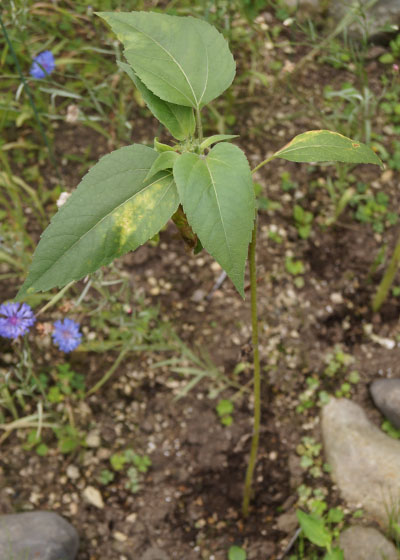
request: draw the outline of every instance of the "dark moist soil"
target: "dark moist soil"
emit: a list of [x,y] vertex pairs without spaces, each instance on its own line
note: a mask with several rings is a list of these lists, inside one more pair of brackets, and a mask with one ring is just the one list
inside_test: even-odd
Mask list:
[[[144,293],[146,305],[159,305],[162,318],[170,321],[183,341],[199,352],[206,350],[221,371],[248,389],[236,399],[232,426],[223,427],[214,410],[218,399],[208,398],[215,381],[206,378],[179,401],[175,397],[189,380],[170,373],[168,367],[151,368],[160,357],[147,353],[129,357],[107,385],[75,409],[75,423],[91,435],[87,449],[65,456],[51,450],[45,458],[21,449],[24,432],[14,432],[3,442],[0,463],[0,513],[37,509],[53,510],[68,518],[78,531],[82,542],[77,560],[193,560],[226,560],[229,545],[238,544],[246,548],[248,560],[278,560],[296,529],[294,514],[299,484],[325,488],[329,505],[341,503],[326,474],[313,480],[301,466],[296,448],[305,434],[320,439],[318,406],[302,413],[295,411],[309,376],[324,379],[320,388],[334,393],[344,379],[342,374],[332,379],[323,376],[327,355],[337,346],[355,358],[351,368],[358,371],[362,380],[352,388],[351,398],[362,405],[371,419],[380,425],[381,419],[368,397],[368,383],[378,376],[397,377],[400,352],[397,342],[399,302],[391,296],[377,315],[370,312],[370,298],[383,272],[382,265],[369,280],[369,271],[382,243],[382,236],[374,233],[369,225],[356,223],[349,210],[330,228],[315,223],[309,240],[301,240],[293,223],[293,205],[297,201],[322,219],[330,203],[326,190],[307,190],[311,177],[305,166],[276,161],[256,176],[267,197],[282,204],[277,211],[260,211],[258,253],[260,342],[263,376],[263,406],[259,456],[255,476],[255,493],[249,518],[244,521],[240,514],[243,483],[251,436],[251,367],[233,376],[235,364],[252,362],[249,298],[242,302],[228,279],[207,299],[222,270],[205,252],[195,257],[187,252],[172,223],[162,232],[158,247],[147,245],[119,260],[117,266],[130,275],[134,291]],[[317,117],[302,103],[312,89],[313,98],[319,99],[324,84],[345,82],[347,73],[311,64],[296,79],[297,99],[283,86],[279,92],[279,114],[271,113],[271,98],[263,91],[256,91],[257,102],[241,103],[236,131],[242,132],[239,142],[254,164],[302,130],[321,127]],[[61,125],[55,131],[54,147],[68,191],[74,187],[84,171],[78,163],[62,161],[62,154],[78,155],[89,145],[93,161],[115,147],[103,137],[80,125]],[[97,481],[101,471],[109,467],[109,456],[130,447],[151,457],[152,467],[141,477],[139,493],[127,491],[125,470],[105,487]],[[360,166],[353,172],[363,181],[390,194],[393,211],[399,207],[398,172],[385,174],[371,166]],[[76,352],[71,355],[71,367],[87,375],[87,387],[95,383],[115,356]],[[148,142],[158,133],[156,121],[135,116],[134,142]],[[287,255],[304,262],[304,287],[295,287],[294,278],[284,270]],[[286,169],[298,183],[299,189],[282,194],[280,175]],[[84,490],[91,485],[101,492],[104,504],[88,504]],[[391,250],[399,233],[399,226],[385,231],[384,238]],[[314,170],[312,179],[334,174],[332,168]],[[1,289],[6,298],[14,296],[16,286],[3,284]],[[2,341],[4,368],[13,349]],[[235,396],[234,388],[227,386],[217,398]],[[283,238],[279,244],[268,237],[272,230]]]

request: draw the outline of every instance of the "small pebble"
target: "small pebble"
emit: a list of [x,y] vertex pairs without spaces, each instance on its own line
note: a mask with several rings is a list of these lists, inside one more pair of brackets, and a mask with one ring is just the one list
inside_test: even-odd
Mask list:
[[332,293],[330,296],[330,300],[335,304],[341,304],[344,302],[342,294],[338,293]]
[[116,531],[113,533],[114,539],[120,542],[124,542],[128,539],[127,535],[123,534],[122,532]]
[[93,448],[99,447],[101,444],[101,440],[99,434],[96,432],[89,432],[86,437],[86,443],[88,447]]
[[68,478],[69,478],[72,480],[78,479],[80,477],[80,473],[78,468],[75,465],[71,464],[69,465],[68,466],[66,472]]
[[104,509],[104,504],[102,496],[99,490],[92,486],[87,486],[83,491],[82,495],[85,500],[86,501],[91,505],[92,505],[100,509]]
[[205,299],[206,294],[204,290],[198,289],[199,290],[195,290],[191,298],[192,301],[196,303],[199,303]]

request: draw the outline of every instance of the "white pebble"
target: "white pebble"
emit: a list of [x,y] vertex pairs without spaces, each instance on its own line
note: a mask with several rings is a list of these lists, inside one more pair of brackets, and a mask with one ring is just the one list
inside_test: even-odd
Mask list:
[[92,448],[96,448],[100,446],[101,444],[101,440],[99,434],[96,432],[89,432],[86,437],[86,443],[88,447]]
[[67,477],[73,480],[77,479],[80,477],[80,473],[78,468],[74,465],[72,464],[68,465],[66,472],[67,476]]
[[82,497],[90,504],[100,509],[104,509],[104,504],[102,496],[99,490],[92,486],[87,486],[83,491]]

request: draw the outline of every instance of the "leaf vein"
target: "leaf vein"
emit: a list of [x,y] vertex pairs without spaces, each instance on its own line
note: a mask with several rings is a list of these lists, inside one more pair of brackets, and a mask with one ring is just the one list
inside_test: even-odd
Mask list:
[[[167,172],[164,176],[159,178],[155,181],[153,181],[143,189],[135,193],[115,207],[110,211],[87,231],[83,235],[79,236],[78,240],[74,243],[59,257],[51,262],[54,263],[42,272],[41,277],[55,266],[61,258],[65,256],[69,252],[86,236],[93,230],[97,227],[107,218],[111,215],[126,203],[134,199],[137,195],[141,194],[146,190],[169,175],[171,174]],[[41,261],[44,258],[40,257]],[[46,261],[50,259],[45,258]]]
[[166,53],[174,62],[178,67],[182,73],[188,84],[193,94],[195,100],[197,101],[197,98],[189,79],[181,65],[176,59],[162,44],[158,42],[155,38],[141,30],[134,25],[130,24],[135,30],[144,35],[153,42],[166,52]]
[[229,242],[229,238],[226,231],[220,202],[218,196],[215,182],[210,168],[209,167],[208,163],[205,159],[205,164],[210,177],[211,184],[213,188],[218,208],[218,211],[221,218],[221,223],[224,235],[226,247],[227,247],[230,259],[232,259],[232,255],[231,248]]

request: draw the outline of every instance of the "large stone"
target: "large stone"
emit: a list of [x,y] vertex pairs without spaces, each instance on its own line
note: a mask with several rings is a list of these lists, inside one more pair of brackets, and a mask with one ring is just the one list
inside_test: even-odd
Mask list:
[[56,513],[42,511],[3,515],[0,516],[0,560],[7,560],[16,559],[33,560],[75,560],[79,545],[79,538],[75,529],[64,519]]
[[[284,0],[284,3],[291,8],[297,8],[296,17],[300,18],[310,12],[323,12],[327,7],[335,25],[340,24],[347,17],[347,32],[356,37],[360,37],[366,33],[370,37],[380,33],[386,25],[395,26],[400,24],[400,0],[367,0]],[[365,19],[360,16],[365,15]]]
[[352,507],[358,508],[362,507],[371,518],[386,526],[389,524],[389,513],[393,516],[398,509],[398,502],[400,495],[400,442],[388,436],[368,420],[362,408],[356,404],[346,399],[333,399],[323,408],[321,421],[326,458],[332,469],[332,475],[345,501]]
[[[348,31],[359,36],[366,34],[372,36],[380,33],[385,26],[390,25],[395,26],[400,24],[400,4],[399,0],[377,0],[374,2],[371,0],[329,0],[330,13],[335,20],[339,23],[353,11],[353,20]],[[360,17],[362,13],[365,17],[365,24],[362,16]]]
[[343,550],[344,554],[344,560],[399,560],[399,556],[394,545],[387,539],[375,528],[357,526],[353,526],[342,532],[340,536],[340,546]]
[[378,379],[371,384],[370,391],[374,403],[384,416],[398,429],[400,429],[400,379]]

